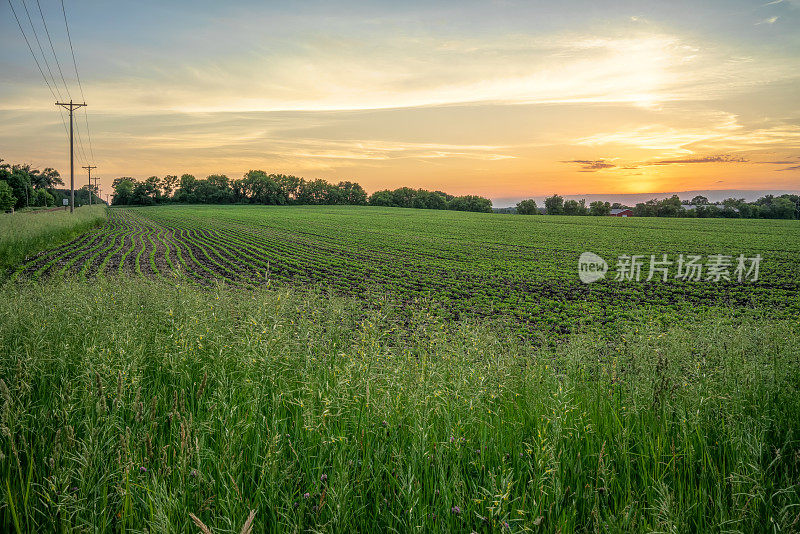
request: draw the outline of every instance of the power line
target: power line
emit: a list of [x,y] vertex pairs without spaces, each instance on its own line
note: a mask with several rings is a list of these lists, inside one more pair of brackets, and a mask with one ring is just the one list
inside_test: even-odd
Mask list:
[[[69,30],[65,9],[64,0],[61,0],[62,13],[63,13],[67,35],[72,57],[75,73],[82,99],[85,103],[85,98],[79,74],[76,60]],[[88,116],[86,110],[84,110],[87,136],[89,141],[90,148],[90,152],[92,155],[92,161],[94,161],[94,157],[92,144],[90,130],[89,132]],[[80,132],[78,132],[79,136],[80,141]]]
[[61,94],[58,88],[58,86],[46,57],[42,46],[38,37],[38,35],[34,26],[28,9],[25,0],[21,0],[26,13],[33,35],[41,54],[42,58],[47,69],[54,87],[60,100]]
[[[58,97],[48,81],[42,69],[26,35],[14,8],[11,0],[8,0],[8,3],[11,8],[12,12],[28,48],[45,83],[52,95],[54,99],[58,100]],[[65,131],[68,136],[68,132],[65,119],[64,118],[63,111],[60,110],[60,114]]]
[[36,0],[38,9],[40,13],[40,15],[50,46],[54,58],[63,83],[67,91],[68,96],[71,98],[71,96],[69,93],[63,72],[54,47],[43,13],[39,0]]

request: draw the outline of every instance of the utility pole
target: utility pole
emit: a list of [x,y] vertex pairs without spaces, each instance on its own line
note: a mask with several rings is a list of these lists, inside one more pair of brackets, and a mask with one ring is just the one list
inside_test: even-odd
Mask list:
[[74,209],[74,147],[73,128],[74,122],[73,117],[73,113],[75,109],[86,106],[86,103],[78,104],[80,103],[74,103],[71,99],[69,103],[64,103],[56,102],[55,105],[63,107],[69,110],[70,120],[70,184],[71,188],[70,197],[70,213],[73,213]]
[[98,167],[90,165],[86,165],[88,166],[84,166],[81,168],[87,169],[89,177],[89,204],[91,207],[92,201],[93,192],[92,185],[93,187],[91,173],[92,169],[96,169]]

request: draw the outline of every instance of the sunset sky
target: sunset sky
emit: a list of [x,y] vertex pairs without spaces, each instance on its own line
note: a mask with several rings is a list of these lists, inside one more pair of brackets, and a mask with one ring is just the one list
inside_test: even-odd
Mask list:
[[[235,179],[250,169],[361,183],[369,191],[406,186],[485,195],[494,199],[550,194],[631,193],[709,189],[800,189],[800,0],[678,2],[522,1],[469,2],[340,2],[64,1],[87,108],[78,118],[82,141],[78,163],[94,163],[106,193],[114,176],[223,173]],[[72,98],[81,101],[59,1],[40,0],[41,16],[35,0],[2,0],[0,14],[0,159],[55,167],[68,179],[68,146],[61,115],[31,55],[9,5],[13,6],[48,79],[32,24],[63,98],[67,98],[42,22],[44,18]]]

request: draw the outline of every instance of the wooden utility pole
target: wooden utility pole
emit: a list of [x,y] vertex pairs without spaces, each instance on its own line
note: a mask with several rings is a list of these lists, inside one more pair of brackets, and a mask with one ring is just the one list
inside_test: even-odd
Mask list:
[[93,187],[91,173],[92,169],[96,169],[98,167],[90,165],[86,165],[88,166],[84,166],[81,168],[87,169],[89,177],[89,204],[91,207],[92,201],[93,192],[92,185]]
[[63,107],[69,110],[70,120],[70,186],[71,190],[70,195],[70,213],[74,212],[74,147],[73,128],[74,122],[73,117],[73,113],[75,109],[86,106],[86,103],[78,104],[80,103],[74,103],[71,99],[69,103],[64,103],[56,102],[55,105]]

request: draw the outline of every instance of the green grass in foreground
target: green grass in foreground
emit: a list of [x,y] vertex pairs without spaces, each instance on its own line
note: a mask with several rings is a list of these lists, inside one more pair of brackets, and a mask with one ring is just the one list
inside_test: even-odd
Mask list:
[[10,214],[0,214],[0,276],[8,268],[22,261],[25,257],[45,249],[54,247],[61,243],[69,240],[104,222],[107,217],[107,209],[104,205],[77,208],[73,214],[62,210],[40,213],[34,211]]
[[94,282],[50,281],[47,302],[40,298],[43,285],[0,287],[0,531],[196,532],[188,513],[194,513],[215,532],[238,532],[251,510],[256,510],[254,531],[383,532],[416,530],[449,532],[528,531],[796,531],[800,523],[800,394],[800,326],[796,321],[738,322],[721,318],[664,330],[622,332],[614,343],[582,335],[554,348],[537,348],[470,322],[444,322],[419,308],[409,322],[385,305],[366,312],[361,301],[290,291],[205,290],[162,282],[100,279]]

